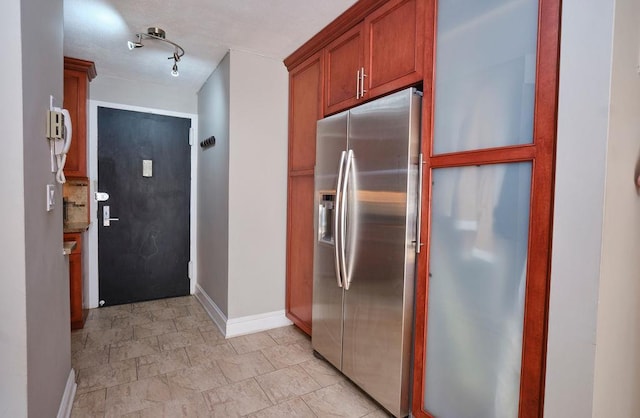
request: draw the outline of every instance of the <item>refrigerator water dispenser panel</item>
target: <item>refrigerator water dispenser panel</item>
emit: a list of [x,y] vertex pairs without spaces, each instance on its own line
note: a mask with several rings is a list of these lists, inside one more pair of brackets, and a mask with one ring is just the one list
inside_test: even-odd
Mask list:
[[318,239],[319,241],[327,244],[334,245],[334,235],[333,226],[334,224],[335,194],[321,194],[318,215]]

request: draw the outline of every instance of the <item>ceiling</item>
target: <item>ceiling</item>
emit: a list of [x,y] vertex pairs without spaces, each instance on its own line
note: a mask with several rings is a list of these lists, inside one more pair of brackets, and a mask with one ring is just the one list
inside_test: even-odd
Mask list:
[[[193,93],[197,92],[230,48],[282,60],[353,4],[355,0],[182,0],[64,0],[64,56],[94,61],[99,75],[178,87]],[[171,73],[173,47],[166,43],[150,40],[144,42],[145,47],[132,50],[127,49],[127,40],[135,41],[137,32],[147,32],[147,27],[160,27],[166,31],[166,38],[182,46],[186,53],[179,63],[180,77],[171,77]]]

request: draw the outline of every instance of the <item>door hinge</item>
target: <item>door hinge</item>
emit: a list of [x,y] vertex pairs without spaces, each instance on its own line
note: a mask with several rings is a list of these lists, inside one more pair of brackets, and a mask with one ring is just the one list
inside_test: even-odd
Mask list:
[[188,263],[188,278],[191,280],[193,277],[193,264],[191,260]]
[[193,145],[193,141],[194,131],[193,127],[190,127],[189,130],[189,145],[191,146]]

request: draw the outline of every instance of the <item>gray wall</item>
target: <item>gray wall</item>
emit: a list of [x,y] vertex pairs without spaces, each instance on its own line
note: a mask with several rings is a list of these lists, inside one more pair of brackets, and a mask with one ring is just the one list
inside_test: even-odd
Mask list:
[[179,88],[147,82],[134,81],[100,75],[100,68],[97,68],[98,76],[91,82],[90,89],[90,99],[101,101],[148,108],[153,109],[159,109],[177,112],[197,114],[197,98],[196,93]]
[[28,259],[26,267],[28,382],[29,416],[42,417],[54,415],[59,406],[70,370],[70,332],[69,283],[64,264],[68,262],[62,254],[62,195],[61,186],[57,185],[56,208],[51,212],[46,212],[45,203],[46,183],[56,184],[50,169],[50,155],[48,142],[44,138],[45,130],[43,118],[49,105],[49,94],[62,101],[63,93],[63,0],[23,0],[21,4],[22,36],[23,92],[25,215],[25,249]]
[[216,135],[216,147],[199,152],[198,167],[198,278],[199,284],[229,319],[284,310],[285,276],[287,132],[287,116],[288,74],[281,61],[232,49],[202,88],[198,95],[199,123],[199,139]]
[[545,404],[545,417],[630,417],[640,415],[640,366],[637,354],[640,350],[638,295],[640,291],[640,259],[637,253],[640,248],[640,206],[633,185],[633,172],[640,150],[640,130],[637,120],[640,109],[640,89],[637,71],[640,11],[636,0],[565,0],[563,4],[555,200]]
[[287,168],[288,72],[281,61],[239,51],[231,50],[231,80],[229,206],[229,318],[236,318],[276,311],[284,310],[285,298],[286,212],[287,190],[286,172]]
[[46,213],[45,204],[46,184],[55,184],[54,176],[50,171],[49,145],[45,137],[45,118],[49,105],[49,95],[54,95],[60,104],[63,98],[62,23],[63,0],[10,0],[3,8],[6,21],[1,29],[4,39],[12,40],[7,46],[5,59],[12,64],[6,66],[2,79],[2,90],[10,106],[3,107],[2,125],[9,133],[4,145],[0,175],[3,195],[1,227],[5,238],[0,245],[1,296],[0,355],[3,374],[0,395],[0,417],[19,417],[28,415],[35,417],[51,417],[57,414],[70,370],[69,290],[64,258],[62,254],[62,236],[61,187],[57,185],[56,210]]
[[609,126],[606,160],[605,196],[599,295],[594,383],[593,417],[640,417],[640,306],[638,299],[640,292],[640,199],[634,187],[633,176],[636,163],[640,157],[640,76],[638,72],[640,48],[640,2],[636,0],[616,0],[613,45]]
[[0,89],[10,106],[3,106],[3,110],[0,114],[0,124],[4,130],[2,161],[0,165],[0,191],[2,195],[0,202],[0,228],[3,237],[0,241],[0,369],[2,373],[0,380],[0,417],[5,418],[26,416],[27,406],[27,380],[25,271],[24,190],[23,128],[22,117],[23,113],[20,0],[8,0],[2,3],[5,20],[0,27],[0,38],[10,40],[4,47],[4,59],[11,64],[4,67],[3,74],[0,78]]
[[228,315],[228,268],[229,208],[228,204],[229,194],[229,130],[230,82],[230,57],[228,53],[198,93],[199,124],[198,129],[199,135],[198,142],[213,135],[216,139],[216,146],[203,150],[198,146],[198,216],[197,220],[198,238],[197,246],[198,256],[197,275],[199,284],[227,317]]

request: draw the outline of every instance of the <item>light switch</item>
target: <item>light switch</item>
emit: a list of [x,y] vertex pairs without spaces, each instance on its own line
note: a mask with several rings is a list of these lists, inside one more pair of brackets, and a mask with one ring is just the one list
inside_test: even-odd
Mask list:
[[152,177],[152,160],[143,160],[143,177]]
[[46,187],[46,195],[47,193],[46,202],[47,202],[46,207],[48,212],[53,210],[55,206],[55,196],[56,186],[51,184],[47,184]]

